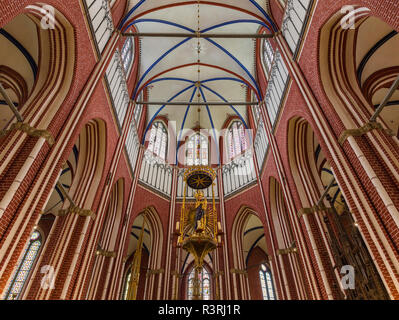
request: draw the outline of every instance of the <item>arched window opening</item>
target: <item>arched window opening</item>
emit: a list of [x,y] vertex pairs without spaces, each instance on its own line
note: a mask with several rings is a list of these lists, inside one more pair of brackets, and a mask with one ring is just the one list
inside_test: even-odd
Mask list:
[[186,150],[186,165],[191,166],[208,165],[209,150],[208,149],[208,139],[204,136],[199,133],[196,133],[188,140]]
[[240,121],[234,121],[229,128],[228,133],[227,141],[228,145],[229,159],[232,160],[236,157],[242,154],[247,148],[247,142],[245,136],[245,129],[242,122]]
[[263,43],[263,60],[265,71],[266,76],[267,76],[271,73],[270,72],[274,58],[274,50],[269,40],[265,39],[265,40]]
[[166,128],[162,122],[158,121],[153,124],[151,131],[149,143],[148,148],[147,150],[151,152],[156,156],[163,160],[166,160],[166,155],[168,140],[168,134]]
[[[199,274],[200,292],[201,294],[202,300],[210,300],[211,296],[210,291],[210,278],[209,274],[205,268],[203,268],[201,272]],[[194,287],[195,269],[193,268],[189,276],[188,281],[188,289],[187,294],[188,300],[193,300]]]
[[133,59],[133,41],[131,37],[127,37],[122,49],[122,61],[124,70],[127,76],[128,76],[132,65]]
[[20,296],[33,265],[37,257],[42,244],[42,238],[40,232],[34,231],[32,234],[28,244],[23,255],[21,262],[20,262],[11,282],[6,292],[4,299],[7,300],[17,300]]
[[272,280],[271,273],[269,269],[266,265],[267,264],[262,264],[259,273],[263,297],[264,300],[275,300],[274,288],[273,285]]

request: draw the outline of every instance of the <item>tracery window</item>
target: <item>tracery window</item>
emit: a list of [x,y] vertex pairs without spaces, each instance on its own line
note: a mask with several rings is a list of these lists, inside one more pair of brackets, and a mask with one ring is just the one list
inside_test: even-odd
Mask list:
[[23,257],[20,263],[6,292],[4,299],[7,300],[17,300],[20,296],[33,265],[37,257],[42,244],[42,238],[40,232],[34,231],[24,252]]
[[131,37],[127,37],[122,49],[122,59],[123,67],[125,71],[126,75],[128,75],[133,61],[133,41]]
[[273,284],[270,270],[267,266],[266,264],[262,264],[259,273],[263,297],[264,300],[275,300],[275,297]]
[[137,126],[139,126],[139,123],[143,107],[143,105],[139,104],[135,106],[134,113],[134,119]]
[[186,150],[186,165],[190,166],[197,165],[208,165],[209,148],[208,139],[199,133],[197,133],[190,137],[187,143]]
[[[209,274],[205,268],[204,267],[200,273],[199,272],[200,291],[201,297],[202,295],[202,300],[210,300],[211,296],[210,295],[210,278]],[[195,270],[194,267],[190,274],[188,280],[188,300],[192,300],[193,298],[194,281],[195,275]]]
[[247,149],[247,143],[245,135],[245,129],[242,122],[240,121],[234,121],[230,126],[228,131],[227,138],[228,147],[229,155],[229,159],[231,160],[240,155]]
[[263,59],[265,70],[266,75],[269,75],[274,58],[274,50],[269,40],[265,39],[263,45]]
[[147,150],[151,152],[156,156],[163,160],[166,160],[166,154],[168,142],[168,134],[166,128],[162,122],[160,121],[156,121],[153,125],[151,131],[149,143],[148,148]]

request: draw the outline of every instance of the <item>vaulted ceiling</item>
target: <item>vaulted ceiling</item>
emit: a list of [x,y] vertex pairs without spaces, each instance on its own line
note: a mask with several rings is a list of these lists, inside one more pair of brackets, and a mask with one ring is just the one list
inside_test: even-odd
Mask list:
[[[259,96],[260,92],[255,73],[255,39],[219,38],[207,39],[172,37],[140,37],[140,75],[134,98],[138,99],[142,89],[148,88],[148,101],[201,102],[246,102],[248,96],[254,92]],[[119,28],[124,31],[134,30],[143,33],[195,33],[199,29],[201,33],[232,34],[257,34],[262,27],[274,29],[267,12],[268,5],[267,0],[232,0],[190,1],[176,0],[172,1],[146,0],[130,2],[129,11]],[[176,121],[176,131],[198,127],[210,130],[214,138],[218,138],[218,132],[230,115],[240,116],[247,123],[247,107],[234,105],[226,106],[191,106],[187,105],[182,106],[160,105],[149,105],[147,125],[149,129],[152,120],[158,116],[165,116],[171,121]]]

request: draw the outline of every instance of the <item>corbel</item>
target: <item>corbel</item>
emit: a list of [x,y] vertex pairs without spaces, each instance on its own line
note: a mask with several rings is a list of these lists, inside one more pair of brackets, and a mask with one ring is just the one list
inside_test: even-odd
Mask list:
[[164,269],[148,269],[146,275],[146,277],[148,277],[152,275],[161,274],[165,273],[164,272]]
[[374,121],[370,121],[363,126],[357,129],[349,129],[344,131],[341,135],[339,139],[339,140],[340,145],[344,145],[343,144],[349,136],[358,137],[365,135],[373,130],[381,130],[385,132],[387,134],[394,137],[394,133],[389,129],[384,129],[381,123]]
[[19,121],[17,122],[12,124],[10,128],[10,129],[0,131],[0,137],[2,137],[8,134],[13,131],[18,130],[23,132],[32,137],[41,137],[45,139],[50,146],[52,146],[55,142],[55,141],[51,133],[47,130],[40,130],[30,126],[29,124]]
[[299,250],[295,247],[289,247],[291,248],[282,249],[278,249],[277,251],[277,255],[287,255],[293,253],[297,253],[298,251]]
[[171,275],[176,277],[180,279],[181,278],[185,275],[181,274],[177,271],[173,271],[172,270]]
[[72,205],[66,209],[59,210],[58,212],[58,216],[65,216],[69,214],[76,214],[82,217],[90,217],[94,220],[96,215],[95,214],[92,210],[88,209],[83,209]]
[[234,268],[232,268],[231,267],[230,272],[234,274],[238,274],[248,276],[248,274],[246,270],[242,270]]
[[224,271],[219,271],[213,274],[214,277],[224,276],[225,275]]
[[331,212],[332,210],[332,208],[328,208],[323,204],[319,204],[321,205],[316,205],[310,208],[303,208],[299,210],[297,214],[300,219],[303,215],[305,215],[311,214],[323,211]]
[[100,248],[98,248],[96,252],[97,257],[98,256],[102,256],[106,257],[115,258],[117,254],[115,251],[107,251]]

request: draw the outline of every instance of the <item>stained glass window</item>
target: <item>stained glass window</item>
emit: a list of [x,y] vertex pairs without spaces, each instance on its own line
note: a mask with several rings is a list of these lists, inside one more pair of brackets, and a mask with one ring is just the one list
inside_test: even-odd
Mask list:
[[259,273],[263,297],[264,300],[275,300],[275,297],[273,283],[272,281],[270,269],[268,268],[266,264],[262,264]]
[[196,133],[188,140],[186,148],[186,165],[190,166],[197,165],[208,165],[208,139],[204,136],[199,133]]
[[5,300],[16,300],[19,298],[26,281],[33,265],[38,255],[38,253],[42,244],[42,240],[40,232],[34,231],[32,234],[28,244],[23,254],[23,257],[19,264],[19,265],[7,290],[6,291]]
[[245,129],[242,122],[240,121],[234,121],[229,128],[228,133],[228,139],[227,139],[229,154],[229,159],[231,160],[240,155],[247,149],[247,142],[245,136]]
[[[210,287],[210,278],[209,274],[205,268],[203,268],[201,272],[199,274],[200,292],[202,297],[202,300],[210,300],[211,296]],[[188,290],[187,292],[188,300],[192,300],[193,298],[194,281],[195,275],[195,270],[193,269],[190,274],[188,280]]]
[[269,40],[265,39],[263,46],[263,60],[265,68],[265,71],[266,75],[269,75],[273,61],[274,57],[274,51],[272,46]]
[[126,75],[128,75],[133,61],[133,41],[131,37],[127,37],[122,49],[122,61],[123,65]]
[[153,154],[163,160],[166,160],[166,155],[168,140],[168,136],[167,131],[163,123],[159,121],[153,123],[153,125],[151,131],[149,143],[148,147],[148,151],[152,152]]

